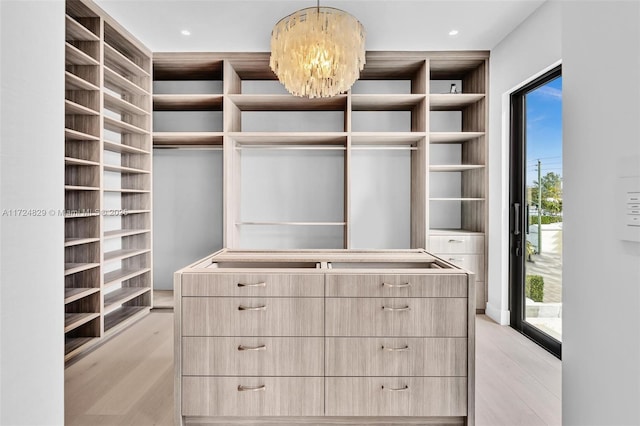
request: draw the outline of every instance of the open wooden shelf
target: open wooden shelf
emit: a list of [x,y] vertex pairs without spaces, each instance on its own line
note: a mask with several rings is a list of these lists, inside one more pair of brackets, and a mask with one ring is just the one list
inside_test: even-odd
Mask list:
[[98,162],[81,159],[70,157],[65,157],[64,162],[65,160],[65,165],[80,166],[97,166],[101,165]]
[[429,94],[429,106],[432,111],[451,111],[460,110],[485,98],[485,94],[479,94],[462,93],[458,94]]
[[99,267],[101,263],[65,263],[64,268],[64,274],[65,276],[80,272],[91,269]]
[[150,74],[143,69],[106,42],[104,44],[104,54],[105,62],[113,71],[119,71],[123,75],[132,74],[130,75],[137,76],[150,77]]
[[76,90],[99,91],[99,87],[76,75],[68,71],[65,71],[65,90]]
[[69,41],[73,40],[78,41],[94,41],[99,42],[100,38],[95,34],[81,24],[77,21],[68,15],[65,16],[66,32],[66,40]]
[[352,110],[355,111],[395,111],[400,110],[407,111],[411,110],[426,100],[426,95],[420,94],[381,94],[377,95],[371,94],[351,94]]
[[99,216],[99,213],[92,211],[88,212],[76,213],[65,213],[65,219],[72,219],[79,218],[94,217]]
[[342,146],[346,145],[347,139],[347,132],[228,132],[229,137],[239,144],[244,145],[338,145]]
[[65,115],[79,115],[98,116],[99,112],[92,109],[84,106],[72,101],[65,99]]
[[104,261],[109,262],[126,259],[132,257],[147,253],[151,251],[150,249],[120,249],[109,252],[104,253]]
[[129,167],[113,165],[104,164],[102,168],[106,171],[116,172],[124,174],[147,174],[151,173],[150,171],[146,170],[138,169]]
[[65,337],[65,361],[70,359],[85,348],[89,347],[94,343],[98,341],[98,338],[94,337]]
[[153,142],[154,146],[179,146],[183,145],[192,146],[196,145],[209,146],[221,146],[223,142],[223,132],[153,132]]
[[460,172],[470,170],[481,169],[485,167],[484,165],[470,165],[461,164],[457,165],[431,165],[428,169],[432,172]]
[[104,238],[107,239],[119,238],[129,236],[152,232],[150,229],[119,229],[121,230],[104,231]]
[[105,129],[118,133],[148,134],[149,132],[147,130],[123,121],[115,119],[111,117],[106,116],[103,117]]
[[439,143],[440,144],[457,143],[469,141],[484,136],[485,132],[429,132],[429,142],[433,144]]
[[130,114],[144,116],[148,116],[149,112],[133,104],[115,96],[109,93],[105,92],[104,95],[104,106],[108,109],[115,112],[122,114]]
[[91,295],[96,293],[100,291],[100,287],[94,288],[65,288],[65,298],[64,303],[67,304]]
[[113,142],[105,140],[103,143],[104,149],[107,151],[130,154],[150,154],[150,152],[146,150],[121,143]]
[[65,238],[65,240],[64,247],[68,247],[85,244],[96,242],[100,242],[100,238]]
[[107,88],[114,91],[121,93],[128,93],[136,95],[149,95],[149,92],[139,86],[138,85],[105,66],[104,67],[104,83]]
[[104,314],[108,315],[109,313],[113,311],[121,305],[151,290],[149,287],[122,287],[118,289],[105,294],[104,299]]
[[120,283],[127,280],[141,275],[150,271],[150,268],[146,268],[134,269],[124,268],[126,269],[120,269],[113,271],[104,274],[104,287],[109,287]]
[[67,64],[71,65],[100,66],[98,61],[79,49],[67,42],[65,45],[65,59]]
[[153,107],[154,111],[222,111],[223,99],[223,95],[211,94],[153,94]]
[[104,188],[103,191],[106,192],[127,193],[148,193],[152,192],[150,190],[136,189],[115,188]]
[[346,109],[347,95],[339,95],[328,98],[319,98],[311,99],[289,95],[237,94],[235,95],[226,95],[233,103],[237,107],[242,111],[342,111]]
[[100,139],[99,137],[68,128],[65,128],[65,140],[86,141],[99,141]]
[[425,139],[427,134],[426,132],[353,132],[351,135],[351,140],[353,145],[413,145]]
[[117,326],[126,322],[132,322],[143,315],[149,312],[150,308],[149,306],[122,306],[104,316],[104,325],[105,333],[115,329]]
[[75,329],[86,323],[99,317],[101,315],[98,313],[65,313],[65,324],[64,331],[65,333]]
[[100,189],[99,187],[81,186],[69,185],[65,185],[64,189],[67,191],[99,191]]
[[145,210],[141,209],[137,210],[127,209],[126,212],[128,212],[124,215],[139,214],[149,213],[152,211],[150,210]]

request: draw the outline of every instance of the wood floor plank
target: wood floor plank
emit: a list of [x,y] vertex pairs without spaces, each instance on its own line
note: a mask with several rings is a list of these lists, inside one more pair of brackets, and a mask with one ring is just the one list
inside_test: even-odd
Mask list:
[[[487,350],[488,343],[478,344],[477,351],[490,356],[481,356],[477,361],[476,369],[483,374],[487,374],[491,377],[478,376],[477,380],[484,384],[492,379],[500,381],[503,387],[510,391],[507,399],[515,406],[523,404],[530,408],[543,423],[539,424],[556,425],[561,425],[561,399],[553,394],[547,389],[534,377],[530,375],[511,359],[499,350]],[[486,392],[489,396],[496,393]]]
[[133,407],[121,424],[125,426],[154,425],[171,425],[173,421],[174,404],[173,383],[174,374],[172,365],[162,372],[158,380],[153,388],[155,391],[146,393],[143,398],[139,401],[137,407]]
[[549,391],[559,398],[561,397],[561,362],[554,356],[548,352],[541,349],[538,345],[515,330],[509,327],[500,327],[485,316],[478,316],[477,323],[477,327],[483,328],[483,332],[491,339],[485,339],[485,341],[490,341],[492,345],[498,349],[505,355],[511,359],[524,371],[536,379]]
[[167,340],[155,350],[148,353],[146,361],[140,364],[118,380],[114,382],[112,387],[91,406],[87,409],[87,414],[94,415],[115,415],[130,412],[144,396],[147,392],[153,392],[153,388],[159,373],[165,370],[167,366],[172,363],[172,359],[166,355],[171,352],[173,346],[171,341]]
[[[148,361],[150,354],[155,353],[159,356],[158,349],[162,347],[161,366],[158,371],[150,371],[151,376],[156,378],[161,370],[173,368],[173,315],[165,313],[152,313],[72,364],[65,371],[65,414],[66,424],[90,425],[99,424],[101,416],[93,416],[87,417],[87,422],[75,422],[80,418],[88,415],[87,411],[92,407],[105,395],[114,389],[119,382],[127,378],[131,372],[141,367]],[[127,414],[124,406],[117,410],[122,414]],[[112,418],[108,424],[116,424]]]
[[[171,426],[173,422],[173,315],[164,309],[152,313],[72,364],[66,369],[65,386],[65,425],[70,426]],[[561,362],[509,327],[499,326],[483,315],[477,317],[476,422],[478,426],[520,426],[559,425],[561,420]]]

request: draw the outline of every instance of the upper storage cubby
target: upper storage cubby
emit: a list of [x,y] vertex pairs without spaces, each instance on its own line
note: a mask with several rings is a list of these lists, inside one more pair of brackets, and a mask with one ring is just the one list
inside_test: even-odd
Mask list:
[[214,54],[159,54],[154,58],[153,71],[153,102],[154,146],[159,147],[222,145],[223,117],[223,60]]
[[380,53],[368,55],[367,62],[359,80],[352,87],[350,100],[351,102],[350,131],[360,133],[373,132],[377,133],[384,132],[394,133],[399,132],[426,132],[426,113],[427,109],[426,98],[428,78],[428,65],[424,57],[408,58],[400,58]]
[[225,95],[225,131],[235,133],[288,133],[292,132],[331,133],[346,131],[347,95],[339,95],[331,98],[309,99],[291,96],[278,81],[268,65],[269,55],[245,57],[239,55],[229,58],[225,63],[224,75],[225,79],[224,87]]

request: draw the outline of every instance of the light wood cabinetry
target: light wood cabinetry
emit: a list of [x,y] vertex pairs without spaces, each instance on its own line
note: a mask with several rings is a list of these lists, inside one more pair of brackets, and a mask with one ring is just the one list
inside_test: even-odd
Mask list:
[[466,336],[462,338],[439,338],[353,337],[326,337],[326,355],[326,375],[338,377],[363,376],[465,376],[467,363]]
[[176,423],[219,421],[229,416],[229,423],[269,424],[276,415],[278,424],[338,424],[343,421],[365,424],[373,418],[421,420],[421,424],[474,424],[474,340],[475,288],[472,275],[421,250],[387,251],[326,250],[322,251],[241,251],[225,249],[175,273],[175,347]]
[[[430,61],[430,112],[433,124],[437,116],[442,127],[430,126],[430,174],[429,209],[430,213],[428,250],[462,267],[467,268],[477,274],[476,287],[476,306],[484,311],[486,292],[486,246],[484,237],[487,227],[487,156],[488,98],[488,61],[471,61],[464,58],[440,58]],[[452,84],[456,85],[457,94],[448,93]]]
[[467,416],[467,384],[465,378],[457,377],[413,377],[393,378],[371,377],[331,377],[326,379],[326,416],[377,416],[458,417]]
[[324,411],[324,378],[310,377],[245,377],[239,378],[217,377],[185,377],[182,384],[183,390],[182,410],[185,416],[203,417],[212,416],[322,416]]
[[323,353],[324,339],[319,337],[300,338],[290,337],[183,337],[183,374],[189,376],[306,376],[323,376]]
[[65,316],[65,360],[69,359],[87,347],[149,311],[151,304],[151,143],[150,52],[90,1],[68,0],[66,4],[65,77]]
[[[286,94],[268,66],[268,53],[158,53],[154,55],[154,147],[211,147],[223,150],[224,195],[223,246],[238,249],[397,249],[424,248],[436,254],[457,254],[449,259],[477,273],[477,309],[484,310],[486,290],[486,169],[488,52],[369,52],[363,74],[349,92],[327,99],[303,99]],[[448,251],[440,240],[473,240]],[[458,93],[450,93],[451,84],[455,84]]]

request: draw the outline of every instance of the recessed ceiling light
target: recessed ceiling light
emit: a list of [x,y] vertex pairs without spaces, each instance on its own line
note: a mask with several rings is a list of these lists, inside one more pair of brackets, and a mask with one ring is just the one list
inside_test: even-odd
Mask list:
[[454,36],[458,34],[459,32],[460,31],[454,29],[452,30],[448,33],[450,36]]
[[191,32],[189,30],[185,29],[183,30],[181,30],[181,34],[185,36],[190,36],[191,34]]

